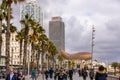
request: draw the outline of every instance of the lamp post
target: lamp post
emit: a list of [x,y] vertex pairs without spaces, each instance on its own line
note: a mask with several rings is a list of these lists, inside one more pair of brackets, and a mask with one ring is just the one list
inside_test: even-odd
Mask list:
[[93,67],[93,63],[92,65],[93,59],[93,55],[94,49],[95,43],[94,45],[95,33],[95,29],[93,24],[92,29],[92,37],[91,48],[92,46],[91,51],[92,54],[91,59],[91,67]]
[[43,69],[44,65],[43,67],[44,57],[44,49],[45,43],[46,42],[42,41],[42,52],[41,56],[42,56],[41,60],[42,72],[42,79],[44,80],[44,69],[43,71],[44,67]]

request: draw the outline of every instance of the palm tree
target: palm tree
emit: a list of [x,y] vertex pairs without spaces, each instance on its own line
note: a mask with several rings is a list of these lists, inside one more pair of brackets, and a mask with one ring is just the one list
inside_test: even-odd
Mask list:
[[[32,51],[32,57],[34,57],[35,55],[35,45],[38,41],[38,32],[37,31],[39,26],[37,26],[38,23],[34,20],[33,19],[31,26],[32,24],[31,29],[29,35],[29,41],[31,45]],[[32,58],[33,60],[31,61],[34,61],[34,59]]]
[[17,31],[16,25],[15,27],[11,22],[10,27],[10,32],[13,33]]
[[[12,34],[17,31],[17,29],[11,22],[10,27],[10,31]],[[5,33],[6,33],[7,29],[7,25],[3,24],[2,26],[3,28],[2,32]],[[8,58],[5,59],[8,60]],[[11,56],[13,55],[12,53]],[[13,61],[12,59],[11,61]],[[9,55],[10,57],[10,54]]]
[[[43,66],[44,61],[44,57],[43,57],[45,53],[47,50],[48,45],[47,47],[48,37],[44,34],[44,30],[43,33],[39,34],[38,40],[39,42],[41,54],[41,62],[42,72],[43,74],[43,67],[44,65]],[[42,76],[43,80],[44,80],[44,73]],[[40,32],[40,29],[39,30]],[[39,54],[40,54],[40,53],[39,52]]]
[[47,43],[48,39],[46,35],[44,34],[42,34],[41,37],[41,46],[42,52],[41,56],[42,62],[41,60],[42,67],[42,71],[43,69],[44,57],[43,58],[45,51],[46,53]]
[[20,45],[20,55],[19,53],[20,57],[20,64],[21,66],[22,58],[22,48],[24,36],[24,29],[21,29],[18,33],[17,31],[16,40],[19,41]]
[[75,65],[75,61],[73,59],[71,62],[71,66],[74,67]]
[[24,53],[23,59],[23,63],[24,72],[25,74],[25,69],[26,65],[25,67],[26,63],[26,57],[27,59],[26,55],[27,57],[27,51],[28,39],[29,27],[30,27],[33,20],[32,21],[32,16],[31,16],[28,14],[26,14],[24,18],[25,19],[20,20],[20,23],[24,25],[24,30],[25,28],[24,35],[24,52],[23,55]]
[[35,46],[35,47],[37,51],[36,62],[37,60],[37,69],[39,72],[39,63],[41,51],[40,50],[40,45],[38,44],[36,45]]
[[60,65],[61,67],[63,60],[64,62],[64,59],[62,55],[60,55],[59,54],[58,59],[60,61]]
[[10,52],[9,54],[10,50],[10,27],[11,13],[11,5],[14,1],[15,5],[17,2],[21,2],[26,0],[5,0],[7,4],[6,3],[7,9],[7,16],[6,21],[7,19],[7,25],[6,38],[6,57],[7,55],[6,62],[6,70],[7,74],[9,70],[9,66],[10,56]]
[[74,60],[68,60],[68,68],[74,67],[75,65],[75,64]]
[[[32,66],[34,63],[35,59],[34,59],[35,57],[34,56],[35,56],[35,45],[37,41],[37,27],[35,26],[36,25],[36,22],[33,21],[32,23],[33,23],[31,27],[31,29],[28,38],[31,45],[31,49],[33,49],[31,50],[32,51],[31,59],[32,59]],[[32,67],[33,67],[33,66]],[[33,68],[32,68],[33,69]]]
[[[31,48],[32,48],[32,54],[31,57],[32,57],[32,61],[34,65],[34,61],[35,61],[35,50],[36,50],[35,46],[38,46],[37,44],[38,44],[38,37],[39,37],[39,35],[43,34],[45,31],[43,28],[38,22],[36,22],[34,19],[33,22],[32,22],[31,31],[29,36],[29,40],[31,44]],[[38,56],[39,56],[39,53],[38,53]],[[39,52],[39,51],[38,52]],[[38,58],[39,58],[39,57]],[[37,59],[36,59],[37,60]],[[38,61],[37,62],[38,62]]]
[[50,59],[51,59],[53,64],[52,65],[54,68],[54,58],[56,54],[58,54],[57,48],[55,46],[52,41],[49,41],[48,45],[49,43],[48,49],[48,53],[50,54],[48,54]]
[[72,63],[69,59],[68,61],[68,67],[69,69],[72,65]]
[[120,63],[118,63],[119,75],[120,73]]
[[116,75],[116,68],[118,67],[118,63],[117,62],[113,62],[112,65],[113,68],[114,66],[114,75]]
[[[10,24],[10,30],[12,37],[13,35],[17,30],[18,29],[14,26],[12,25],[14,24]],[[11,48],[12,52],[11,53],[11,67],[13,64],[12,65],[13,62],[13,48]],[[13,39],[12,38],[12,40],[13,40]]]

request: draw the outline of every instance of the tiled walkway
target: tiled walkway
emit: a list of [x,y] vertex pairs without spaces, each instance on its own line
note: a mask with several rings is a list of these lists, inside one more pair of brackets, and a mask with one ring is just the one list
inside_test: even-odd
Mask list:
[[[83,80],[83,78],[78,76],[78,74],[76,74],[73,76],[73,80]],[[33,79],[29,76],[24,77],[27,78],[24,80],[31,80]],[[42,76],[40,75],[37,80],[42,80]],[[88,78],[87,76],[87,80],[91,80]],[[6,80],[4,79],[0,79],[1,80]],[[52,79],[47,79],[50,80]],[[54,80],[53,78],[52,80]],[[45,79],[44,78],[44,80],[45,80]],[[68,78],[68,80],[69,80],[69,79]]]
[[[73,80],[83,80],[83,78],[78,76],[76,73],[73,77]],[[40,75],[37,80],[42,80],[42,76]],[[29,79],[26,75],[26,80],[32,80],[29,76]],[[87,76],[87,80],[91,80],[88,78]],[[52,79],[47,79],[50,80]],[[53,78],[52,80],[54,80]],[[45,79],[44,78],[44,80],[45,80]],[[68,80],[69,80],[69,79],[68,78]]]

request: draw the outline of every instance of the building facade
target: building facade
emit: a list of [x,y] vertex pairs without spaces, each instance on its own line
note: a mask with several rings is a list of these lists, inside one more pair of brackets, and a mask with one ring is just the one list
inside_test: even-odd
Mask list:
[[[19,65],[22,65],[23,61],[21,61],[21,64],[20,61],[20,45],[19,41],[16,40],[16,38],[17,32],[13,32],[15,33],[11,33],[10,40],[10,66],[19,67]],[[6,58],[5,60],[6,56],[6,50],[5,52],[6,48],[6,38],[5,33],[2,33],[2,49],[1,53],[2,57],[0,59],[0,67],[5,67],[5,63],[6,61],[5,62]],[[30,56],[27,55],[27,60],[28,62],[28,58],[30,62],[31,58],[30,55],[31,57],[31,47],[29,44],[27,48],[27,52],[29,55]],[[22,56],[21,60],[24,60],[23,59],[23,50],[24,44],[22,47]]]
[[6,62],[5,58],[6,60],[5,48],[6,42],[5,44],[6,37],[5,39],[5,34],[2,34],[2,46],[1,51],[0,64],[0,72],[4,71],[5,67],[5,60]]
[[[36,0],[28,0],[27,2],[21,5],[20,10],[20,19],[23,19],[26,14],[27,14],[31,15],[33,19],[35,19],[38,23],[39,21],[39,25],[40,23],[42,27],[43,25],[43,12],[41,8],[40,9],[40,5],[39,7]],[[23,28],[23,27],[22,26],[22,28]]]
[[[19,52],[20,54],[19,49],[19,43],[20,42],[16,41],[16,37],[17,33],[15,32],[16,33],[11,33],[10,42],[10,66],[19,66],[20,65]],[[2,57],[0,59],[0,69],[3,70],[5,69],[6,55],[6,37],[5,33],[2,33],[2,47],[1,51],[2,49],[1,53]],[[22,64],[22,63],[21,62],[21,64]]]
[[59,53],[60,53],[60,52],[62,49],[65,50],[65,27],[64,22],[63,22],[61,17],[57,16],[54,17],[53,16],[51,21],[49,21],[49,38],[52,40],[56,47]]

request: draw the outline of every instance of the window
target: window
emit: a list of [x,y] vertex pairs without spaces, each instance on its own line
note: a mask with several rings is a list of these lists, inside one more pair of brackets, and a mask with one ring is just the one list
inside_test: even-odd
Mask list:
[[14,64],[16,64],[16,61],[14,61]]
[[12,41],[14,41],[14,38],[12,36]]

